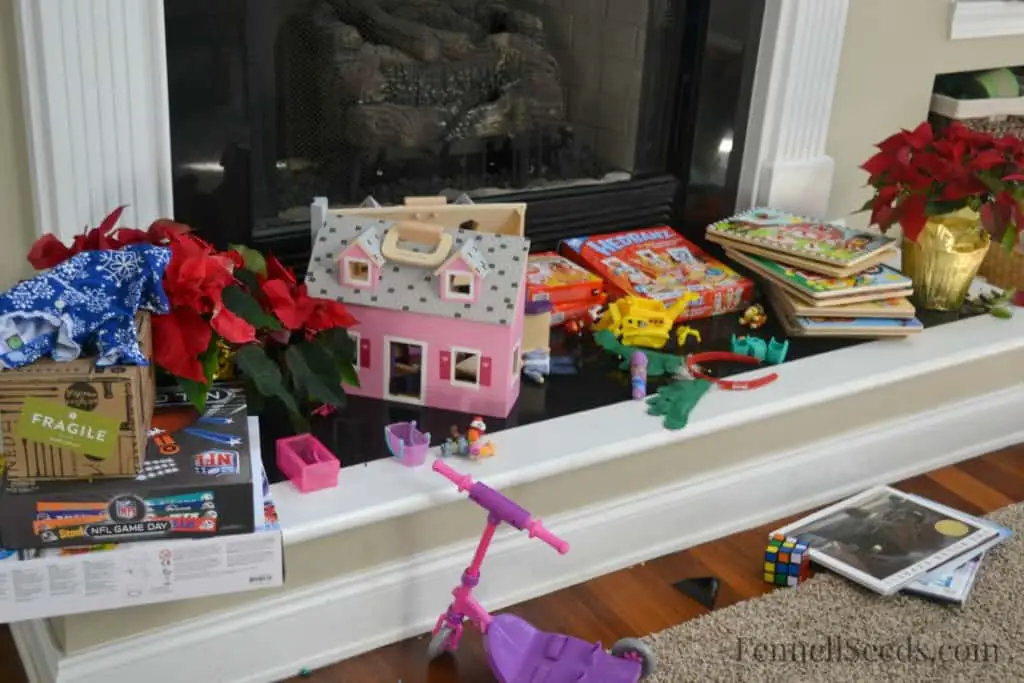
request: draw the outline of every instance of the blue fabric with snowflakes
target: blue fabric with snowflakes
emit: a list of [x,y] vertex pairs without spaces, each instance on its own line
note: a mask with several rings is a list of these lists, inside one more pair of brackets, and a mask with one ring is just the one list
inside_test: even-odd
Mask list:
[[163,285],[163,276],[171,256],[169,248],[137,243],[121,249],[81,252],[46,272],[18,284],[0,297],[0,368],[18,368],[47,356],[59,361],[74,360],[93,347],[97,355],[96,366],[103,367],[117,364],[149,365],[139,346],[134,317],[140,309],[159,314],[169,313],[170,306]]

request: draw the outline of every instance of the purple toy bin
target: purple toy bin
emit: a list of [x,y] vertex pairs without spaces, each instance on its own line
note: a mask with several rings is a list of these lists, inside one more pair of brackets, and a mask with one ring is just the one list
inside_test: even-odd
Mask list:
[[316,438],[309,433],[276,440],[276,463],[279,470],[303,493],[307,493],[337,486],[340,467],[340,463],[333,453]]
[[388,448],[397,461],[408,467],[417,467],[423,465],[429,452],[430,440],[430,434],[418,430],[415,421],[393,423],[385,427],[385,437]]

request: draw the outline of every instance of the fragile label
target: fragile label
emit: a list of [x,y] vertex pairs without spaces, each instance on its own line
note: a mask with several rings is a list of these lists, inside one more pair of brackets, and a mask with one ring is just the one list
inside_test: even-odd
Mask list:
[[116,451],[121,420],[92,413],[40,398],[30,397],[25,400],[16,431],[19,438],[79,452],[97,459],[110,458]]

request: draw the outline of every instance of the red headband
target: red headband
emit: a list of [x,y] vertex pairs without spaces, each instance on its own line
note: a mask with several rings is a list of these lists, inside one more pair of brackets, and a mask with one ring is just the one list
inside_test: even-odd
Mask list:
[[688,370],[693,377],[710,381],[718,385],[721,389],[735,391],[756,389],[771,383],[778,379],[777,373],[772,373],[750,380],[731,380],[714,378],[704,373],[701,368],[701,364],[707,362],[732,362],[750,365],[761,365],[761,361],[751,356],[721,351],[712,351],[691,354],[687,357],[686,364]]

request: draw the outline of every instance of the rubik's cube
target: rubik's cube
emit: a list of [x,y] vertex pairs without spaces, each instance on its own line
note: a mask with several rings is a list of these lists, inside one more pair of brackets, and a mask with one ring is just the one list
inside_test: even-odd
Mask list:
[[807,544],[795,538],[787,537],[781,534],[774,534],[770,538],[765,554],[764,571],[764,578],[767,583],[780,586],[796,586],[802,581],[809,577],[810,562],[808,552],[809,548]]

